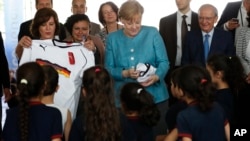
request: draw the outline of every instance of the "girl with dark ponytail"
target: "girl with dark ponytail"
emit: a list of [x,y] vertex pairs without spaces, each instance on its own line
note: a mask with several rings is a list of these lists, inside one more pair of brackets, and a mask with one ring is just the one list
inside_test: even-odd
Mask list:
[[230,136],[229,128],[229,124],[224,111],[222,107],[218,103],[214,102],[214,95],[215,89],[212,84],[210,76],[206,69],[197,66],[191,65],[187,65],[182,68],[179,73],[179,79],[176,83],[180,90],[179,94],[181,95],[181,99],[185,101],[188,105],[188,107],[180,112],[177,117],[177,125],[178,135],[181,140],[186,140],[184,139],[192,140],[209,141],[214,140],[212,141],[218,140],[222,141],[229,140],[229,134]]
[[82,93],[84,97],[84,108],[83,115],[78,116],[73,122],[70,133],[69,137],[69,141],[135,141],[135,134],[130,130],[133,129],[129,125],[127,120],[125,116],[121,114],[115,105],[114,91],[113,84],[113,80],[111,76],[107,70],[102,66],[98,65],[91,67],[84,71],[82,81]]
[[45,81],[44,74],[41,66],[34,62],[30,62],[22,65],[17,69],[17,92],[19,103],[20,104],[16,107],[8,110],[6,119],[5,124],[3,130],[3,140],[8,141],[61,141],[62,133],[62,118],[59,110],[51,107],[48,107],[41,103],[41,95],[42,97]]
[[133,127],[135,132],[137,135],[137,141],[150,141],[154,140],[153,132],[152,127],[156,125],[158,122],[160,118],[160,113],[155,103],[154,102],[153,97],[143,86],[138,83],[134,82],[131,82],[124,85],[121,90],[120,98],[122,106],[122,109],[125,114],[129,120],[129,121]]
[[238,56],[215,55],[208,57],[206,67],[209,72],[213,82],[215,85],[217,90],[216,92],[215,99],[224,109],[230,121],[230,125],[231,127],[237,124],[241,126],[240,124],[245,125],[250,125],[249,120],[250,116],[244,111],[245,107],[249,107],[249,94],[250,92],[249,87],[250,89],[249,84],[245,81],[246,77],[244,72],[244,68]]

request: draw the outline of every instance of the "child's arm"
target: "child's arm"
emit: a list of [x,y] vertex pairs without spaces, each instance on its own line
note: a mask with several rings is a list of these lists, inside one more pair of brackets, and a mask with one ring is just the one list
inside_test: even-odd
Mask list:
[[227,141],[230,141],[230,127],[229,123],[227,123],[224,128],[225,128],[225,133]]
[[178,137],[178,132],[177,128],[175,128],[169,132],[165,138],[164,141],[176,141]]
[[68,141],[69,137],[69,135],[72,123],[71,113],[68,109],[67,116],[67,120],[66,120],[64,128],[66,129],[64,129],[65,141]]

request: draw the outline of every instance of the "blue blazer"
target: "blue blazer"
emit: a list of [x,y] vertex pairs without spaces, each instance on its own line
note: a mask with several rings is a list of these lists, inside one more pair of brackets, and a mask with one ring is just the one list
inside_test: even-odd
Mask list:
[[[190,64],[194,64],[202,66],[205,66],[204,51],[203,40],[202,31],[200,30],[194,30],[187,33],[187,37],[182,54],[182,65]],[[235,48],[233,42],[234,40],[231,33],[218,28],[214,28],[214,32],[213,34],[209,52],[208,57],[213,54],[224,54],[229,55],[231,56],[236,54]]]

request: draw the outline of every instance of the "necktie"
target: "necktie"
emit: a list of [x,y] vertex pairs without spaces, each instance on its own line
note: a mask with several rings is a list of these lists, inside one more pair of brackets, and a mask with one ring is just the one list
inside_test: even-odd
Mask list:
[[209,52],[209,39],[210,35],[208,34],[207,34],[203,37],[205,37],[204,44],[204,52],[205,62],[207,59],[208,54]]
[[181,34],[182,48],[184,45],[184,41],[186,34],[188,30],[186,20],[187,16],[185,15],[183,15],[182,18],[181,30]]

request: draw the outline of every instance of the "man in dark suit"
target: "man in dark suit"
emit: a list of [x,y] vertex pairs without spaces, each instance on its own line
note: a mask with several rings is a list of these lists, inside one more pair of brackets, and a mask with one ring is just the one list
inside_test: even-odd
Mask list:
[[[87,0],[72,0],[72,5],[71,10],[73,14],[85,14],[87,12],[86,1]],[[96,23],[92,22],[90,22],[90,33],[91,35],[95,35],[99,33],[101,29],[100,25]]]
[[247,26],[247,22],[246,17],[247,19],[247,13],[242,3],[242,1],[238,1],[236,2],[230,2],[226,5],[225,9],[224,9],[219,21],[218,22],[216,26],[217,27],[222,27],[224,30],[229,31],[231,32],[234,38],[237,37],[235,34],[237,28],[241,26]]
[[[3,40],[1,33],[0,31],[0,66],[1,70],[0,77],[0,84],[1,88],[0,93],[0,98],[3,96],[3,92],[5,96],[5,100],[6,102],[11,98],[10,81],[9,71],[7,59],[5,53],[4,45]],[[0,99],[0,128],[1,126],[2,116],[2,104]],[[2,132],[2,128],[1,128],[0,129],[0,137],[1,139]]]
[[[174,69],[179,67],[181,64],[182,46],[183,40],[182,42],[181,30],[182,16],[185,15],[187,16],[185,20],[186,20],[187,26],[188,31],[196,29],[199,29],[198,18],[198,14],[192,11],[191,12],[190,4],[191,0],[176,0],[176,4],[178,9],[178,11],[172,14],[167,16],[160,19],[159,30],[160,33],[164,41],[169,59],[170,64],[170,68],[166,76],[165,80],[168,85],[168,91],[171,93],[170,86],[170,75]],[[169,103],[169,107],[170,106],[176,101],[170,93]],[[185,34],[184,37],[185,39]]]
[[[31,20],[29,20],[25,22],[23,22],[20,26],[18,37],[18,41],[19,41],[25,36],[27,36],[31,38],[32,39],[34,39],[31,34],[30,31],[30,26],[32,22],[32,18]],[[36,5],[35,5],[37,10],[41,9],[42,8],[52,8],[53,6],[53,0],[36,0]],[[63,24],[60,23],[60,32],[57,38],[61,40],[64,40],[66,38],[66,34],[65,29],[63,25]]]
[[[184,49],[183,50],[182,61],[182,65],[191,64],[195,64],[206,67],[205,66],[206,62],[206,53],[207,55],[208,56],[214,54],[218,54],[235,55],[235,48],[233,44],[233,40],[234,40],[230,32],[228,32],[218,28],[214,28],[214,24],[217,22],[218,16],[218,12],[216,8],[212,5],[208,4],[205,4],[200,7],[198,14],[200,29],[201,30],[194,30],[187,33],[187,36]],[[209,45],[204,45],[206,35],[208,35],[208,37],[207,44]],[[205,52],[205,47],[207,46],[208,48],[207,52]]]

